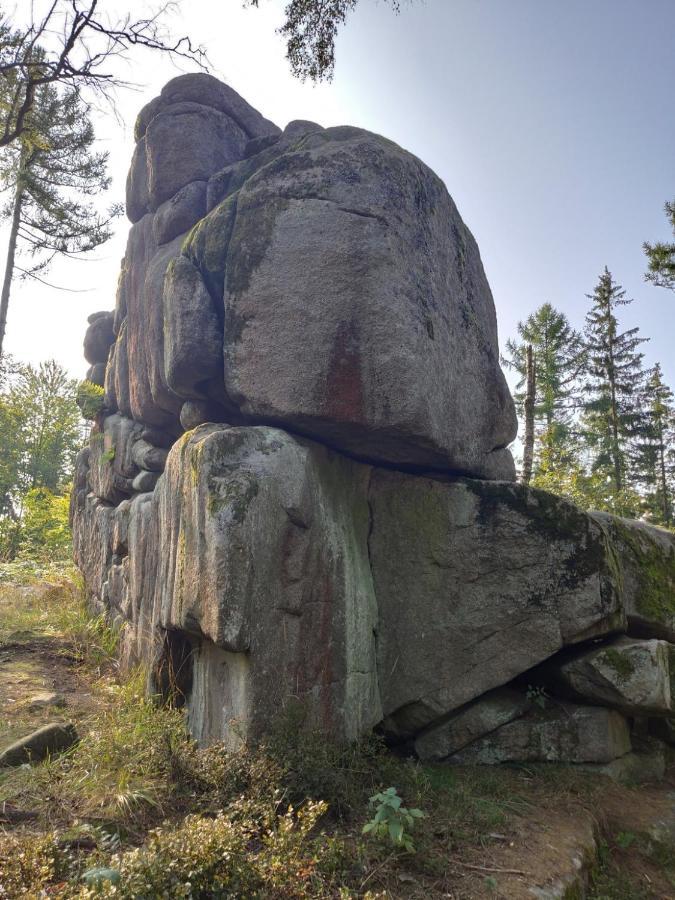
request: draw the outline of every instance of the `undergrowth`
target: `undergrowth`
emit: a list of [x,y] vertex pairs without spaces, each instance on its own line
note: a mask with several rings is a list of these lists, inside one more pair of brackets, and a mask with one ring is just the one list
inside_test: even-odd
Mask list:
[[[304,729],[302,706],[288,708],[264,742],[230,751],[219,745],[199,749],[187,734],[183,713],[146,696],[146,674],[139,669],[120,678],[115,661],[118,635],[103,618],[88,615],[77,583],[57,573],[49,584],[33,591],[29,580],[18,587],[1,586],[0,647],[31,641],[54,641],[86,680],[96,699],[95,709],[80,728],[81,740],[70,752],[37,766],[4,770],[0,775],[0,808],[31,811],[31,821],[6,832],[0,844],[0,897],[120,898],[277,898],[285,900],[447,896],[452,890],[452,865],[468,850],[484,853],[531,810],[530,802],[593,802],[590,782],[565,769],[454,769],[441,765],[429,766],[394,754],[374,735],[346,746]],[[394,787],[404,806],[425,813],[414,822],[414,851],[392,844],[385,834],[361,834],[373,814],[367,800]],[[610,853],[595,874],[594,899],[621,900],[614,864]]]

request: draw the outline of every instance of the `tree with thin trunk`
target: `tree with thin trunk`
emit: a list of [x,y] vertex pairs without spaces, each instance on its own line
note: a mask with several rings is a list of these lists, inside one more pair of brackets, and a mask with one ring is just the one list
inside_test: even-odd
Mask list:
[[51,85],[40,86],[20,138],[10,147],[5,149],[0,167],[0,187],[11,196],[2,213],[11,220],[0,303],[0,356],[2,355],[11,289],[16,276],[41,280],[54,258],[59,255],[76,258],[97,247],[111,236],[111,218],[121,210],[117,207],[101,214],[92,199],[107,189],[110,181],[106,171],[108,154],[93,152],[94,134],[88,110],[75,87],[59,90]]
[[572,328],[566,316],[546,302],[524,321],[518,323],[518,339],[509,339],[506,344],[506,354],[502,361],[519,376],[514,397],[519,415],[527,421],[528,375],[530,371],[528,364],[528,346],[532,346],[532,359],[534,375],[534,391],[532,403],[532,474],[536,477],[543,455],[548,458],[559,457],[569,449],[572,415],[578,404],[578,377],[583,364],[583,349],[580,335]]
[[669,527],[673,521],[673,489],[675,482],[675,399],[672,391],[663,379],[661,367],[658,362],[649,375],[642,403],[645,411],[646,423],[639,441],[635,458],[635,472],[645,491],[645,505],[656,521]]
[[522,482],[526,485],[530,483],[532,474],[534,447],[534,417],[536,390],[536,369],[532,344],[528,344],[526,348],[526,391],[524,403],[525,423],[523,458]]
[[118,61],[127,61],[132,50],[150,50],[206,68],[206,57],[202,47],[193,47],[189,37],[172,38],[165,24],[169,13],[177,4],[169,1],[139,18],[124,10],[125,4],[112,0],[26,0],[16,6],[11,15],[0,9],[0,147],[11,145],[30,129],[31,112],[42,89],[48,86],[78,89],[83,99],[102,101],[114,106],[116,88],[130,85],[118,75]]
[[591,307],[586,316],[585,337],[585,398],[583,416],[585,435],[593,457],[593,470],[605,475],[614,497],[617,512],[624,512],[622,495],[631,485],[628,480],[631,444],[639,438],[645,419],[640,405],[645,375],[642,364],[643,355],[638,348],[646,339],[639,337],[638,327],[620,333],[616,315],[618,308],[633,302],[625,298],[625,292],[606,267],[593,293],[589,296]]

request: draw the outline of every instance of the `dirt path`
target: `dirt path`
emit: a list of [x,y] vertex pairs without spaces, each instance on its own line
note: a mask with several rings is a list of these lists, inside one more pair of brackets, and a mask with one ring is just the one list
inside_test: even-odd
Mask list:
[[[664,782],[631,787],[564,769],[533,770],[502,768],[482,775],[491,779],[491,788],[473,798],[472,816],[485,805],[500,806],[507,812],[474,841],[462,841],[456,848],[446,825],[434,838],[439,844],[431,851],[439,866],[437,879],[412,864],[395,867],[389,874],[375,870],[366,876],[367,887],[385,892],[377,896],[417,898],[510,898],[524,900],[585,896],[580,890],[580,873],[595,869],[595,885],[587,895],[592,900],[675,900],[675,769]],[[77,621],[77,603],[65,603],[63,585],[56,590],[48,585],[25,586],[0,585],[0,748],[50,721],[73,721],[81,735],[100,729],[101,713],[110,707],[90,661],[84,666],[77,638],[78,627],[86,634],[87,618]],[[51,828],[53,802],[39,794],[3,794],[3,769],[0,773],[0,833]],[[473,776],[455,769],[458,785]],[[462,822],[451,809],[449,823]],[[50,701],[36,699],[45,694],[58,695]]]

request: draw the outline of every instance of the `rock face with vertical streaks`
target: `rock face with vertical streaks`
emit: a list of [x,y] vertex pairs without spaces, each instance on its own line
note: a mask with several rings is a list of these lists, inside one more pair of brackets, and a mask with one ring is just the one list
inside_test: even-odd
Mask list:
[[667,740],[672,730],[675,540],[669,532],[599,514],[587,514],[558,497],[517,485],[509,445],[516,432],[515,408],[500,368],[494,305],[477,246],[441,180],[419,159],[382,137],[360,129],[294,121],[281,132],[230,88],[206,74],[176,77],[139,113],[127,190],[127,212],[132,223],[113,312],[91,315],[84,347],[89,379],[104,389],[89,447],[78,456],[71,506],[75,553],[92,606],[123,625],[122,663],[145,663],[151,690],[184,695],[190,730],[200,742],[258,740],[291,703],[304,709],[306,726],[349,741],[374,728],[426,759],[487,763],[522,759],[611,764],[634,757],[627,716],[650,719],[649,729]]

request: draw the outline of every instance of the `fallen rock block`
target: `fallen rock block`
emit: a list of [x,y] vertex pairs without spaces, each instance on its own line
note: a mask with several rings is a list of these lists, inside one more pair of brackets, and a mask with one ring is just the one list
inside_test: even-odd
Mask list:
[[557,653],[563,647],[626,628],[619,584],[614,575],[614,555],[603,528],[571,503],[547,493],[519,485],[464,479],[442,481],[374,468],[368,496],[372,519],[369,550],[379,614],[378,637],[378,672],[387,732],[402,736],[411,736],[487,691],[503,685]]
[[459,751],[469,744],[522,715],[530,708],[530,702],[525,695],[509,689],[505,688],[493,691],[485,695],[475,702],[461,709],[446,721],[438,725],[434,725],[417,737],[414,746],[419,758],[426,761],[441,760]]
[[449,758],[449,762],[462,765],[485,764],[491,765],[510,762],[608,763],[632,751],[627,720],[618,712],[598,707],[578,706],[567,703],[557,703],[548,710],[533,710],[526,716],[510,722]]
[[661,640],[643,640],[621,637],[554,666],[552,672],[553,679],[557,686],[579,699],[595,704],[613,707],[628,715],[669,715],[673,713],[673,698],[671,692],[671,681],[675,676],[671,669],[671,645]]
[[0,753],[0,768],[40,762],[51,756],[64,752],[74,745],[79,739],[75,726],[71,723],[54,722],[46,725],[12,744]]

